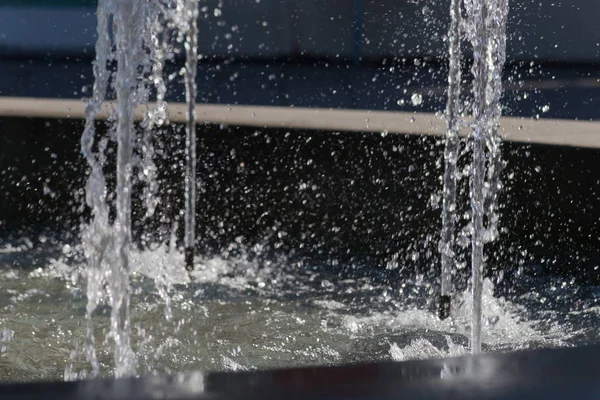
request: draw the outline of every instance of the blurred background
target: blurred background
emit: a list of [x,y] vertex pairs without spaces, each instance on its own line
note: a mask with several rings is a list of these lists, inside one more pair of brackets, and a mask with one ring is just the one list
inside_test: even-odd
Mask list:
[[[425,92],[432,86],[444,88],[446,76],[443,70],[431,72],[439,64],[445,64],[447,53],[446,35],[449,18],[449,1],[394,0],[202,0],[199,27],[199,52],[202,56],[199,83],[199,95],[204,102],[219,103],[261,104],[352,108],[399,109],[402,90],[414,86]],[[82,97],[81,87],[92,82],[90,62],[94,58],[95,30],[95,0],[4,0],[0,6],[0,51],[1,61],[0,94],[18,96]],[[600,13],[600,5],[582,0],[555,2],[512,1],[507,49],[509,64],[522,63],[527,67],[520,76],[509,75],[512,80],[531,78],[564,79],[557,71],[539,71],[539,63],[588,65],[600,61],[600,35],[596,26]],[[584,116],[570,113],[561,105],[550,109],[551,116],[570,118]],[[513,112],[531,113],[531,107],[520,103]],[[585,72],[567,68],[571,78]],[[440,110],[430,103],[439,97],[434,95],[424,106]],[[398,64],[403,67],[407,64],[413,68],[392,68]],[[416,59],[426,63],[420,69]],[[181,96],[178,90],[172,90],[174,96]],[[537,74],[528,73],[532,66]],[[420,73],[410,80],[415,70]]]

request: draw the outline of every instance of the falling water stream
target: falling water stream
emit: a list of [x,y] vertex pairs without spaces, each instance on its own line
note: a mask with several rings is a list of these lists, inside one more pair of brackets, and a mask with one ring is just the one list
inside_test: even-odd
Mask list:
[[193,270],[195,246],[196,194],[197,181],[196,180],[196,114],[195,107],[196,97],[197,51],[198,31],[197,26],[198,14],[198,0],[186,0],[184,7],[184,13],[187,18],[189,24],[186,32],[186,40],[185,44],[186,54],[185,79],[186,93],[186,101],[187,105],[186,114],[187,121],[186,126],[186,160],[185,183],[185,237],[184,241],[185,251],[185,259],[186,268],[188,271]]
[[486,168],[490,171],[487,175],[495,177],[500,166],[498,135],[497,131],[501,114],[502,73],[505,60],[506,42],[506,24],[508,12],[508,0],[489,1],[479,0],[465,0],[467,18],[468,40],[472,43],[474,60],[472,70],[474,79],[473,88],[473,157],[471,167],[470,185],[472,242],[472,293],[473,299],[471,346],[473,354],[481,351],[482,298],[484,255],[484,243],[492,239],[491,235],[495,229],[495,220],[488,212],[488,227],[484,226],[484,218],[487,211],[494,211],[490,208],[486,211],[486,200],[495,194],[495,190],[490,190],[490,182],[486,180]]
[[[442,238],[440,243],[441,259],[441,287],[442,301],[449,302],[452,284],[454,235],[456,215],[456,187],[457,177],[456,166],[458,159],[461,101],[460,45],[462,28],[473,49],[473,87],[472,160],[470,174],[471,234],[472,251],[471,256],[473,305],[471,323],[471,349],[474,354],[481,352],[481,340],[482,308],[481,303],[484,262],[484,244],[496,238],[498,217],[496,211],[497,193],[500,185],[499,176],[503,165],[500,153],[500,139],[498,129],[501,113],[502,73],[506,56],[506,27],[508,12],[508,0],[489,1],[483,0],[453,0],[451,7],[451,24],[449,36],[449,80],[447,114],[448,124],[446,139],[442,223]],[[440,309],[441,316],[446,317],[450,311]],[[462,18],[461,3],[464,3],[465,19]]]
[[440,246],[441,262],[441,301],[440,318],[447,318],[451,312],[452,277],[454,258],[454,233],[456,224],[457,168],[460,141],[459,140],[461,105],[461,14],[461,0],[452,0],[450,12],[451,16],[451,21],[449,33],[449,63],[447,113],[447,131],[445,140],[442,217],[442,226]]
[[94,63],[94,72],[95,80],[93,90],[93,95],[86,107],[86,123],[81,142],[82,152],[90,167],[86,188],[86,201],[92,212],[92,219],[89,225],[84,227],[82,231],[82,241],[85,248],[89,264],[87,276],[87,287],[88,301],[86,311],[86,358],[91,364],[93,377],[99,373],[99,366],[94,345],[94,333],[92,315],[98,304],[103,300],[100,288],[105,282],[102,263],[108,252],[111,245],[111,241],[108,204],[106,202],[106,184],[102,170],[105,160],[104,152],[108,140],[104,139],[98,144],[98,152],[94,154],[93,149],[95,137],[95,119],[105,99],[110,77],[107,67],[108,61],[112,56],[109,37],[107,35],[110,17],[108,10],[101,1],[97,13],[98,23],[97,27],[98,37],[96,44],[96,59]]
[[[82,139],[82,148],[91,170],[87,186],[87,202],[92,210],[93,221],[83,229],[86,254],[89,262],[87,291],[88,297],[87,315],[88,327],[86,350],[87,357],[92,366],[92,377],[100,373],[94,343],[93,314],[99,305],[105,302],[111,306],[110,336],[114,342],[115,376],[133,375],[136,371],[136,357],[131,344],[130,289],[131,261],[130,257],[131,229],[132,177],[135,168],[141,169],[147,185],[146,204],[149,214],[154,213],[156,184],[153,174],[151,129],[166,118],[164,96],[166,90],[161,74],[164,61],[164,33],[158,21],[174,19],[180,35],[186,35],[187,62],[185,75],[187,92],[188,112],[186,151],[186,245],[193,246],[195,187],[195,123],[194,108],[195,90],[197,1],[180,2],[150,3],[143,0],[100,0],[98,6],[98,38],[96,50],[94,94],[87,107],[86,126]],[[115,134],[117,146],[115,204],[116,216],[113,223],[109,222],[109,207],[106,196],[106,185],[102,170],[108,138],[100,139],[97,152],[92,152],[95,136],[95,118],[110,88],[116,93]],[[141,151],[144,156],[140,166],[133,160],[136,130],[134,124],[136,106],[148,104],[150,81],[154,81],[157,93],[157,109],[149,112],[145,120],[150,129],[146,129]],[[116,60],[116,74],[108,69],[108,62]]]
[[[99,374],[99,367],[95,353],[92,315],[99,304],[107,300],[111,307],[110,335],[114,342],[115,372],[116,376],[135,374],[135,355],[130,344],[130,292],[129,281],[130,269],[129,246],[131,239],[131,181],[133,170],[134,110],[142,94],[138,80],[138,68],[146,63],[142,45],[146,34],[147,8],[143,2],[115,1],[100,1],[98,9],[99,20],[97,54],[94,71],[97,79],[94,90],[94,97],[88,107],[86,130],[83,135],[84,153],[92,169],[88,183],[88,204],[92,209],[93,220],[83,233],[88,240],[87,254],[90,264],[88,272],[88,305],[87,309],[88,329],[87,356],[92,365],[92,376]],[[110,80],[107,64],[108,58],[116,58],[118,66],[114,84],[117,105],[116,116],[117,164],[116,205],[116,218],[112,225],[108,222],[108,207],[106,203],[106,185],[98,159],[104,159],[105,144],[101,145],[97,156],[91,152],[95,132],[93,128],[95,114],[104,99]],[[115,33],[111,39],[109,28],[111,22]]]

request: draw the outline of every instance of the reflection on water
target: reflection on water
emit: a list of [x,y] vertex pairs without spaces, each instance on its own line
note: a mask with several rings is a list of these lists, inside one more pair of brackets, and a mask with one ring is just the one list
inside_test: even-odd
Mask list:
[[[238,370],[308,365],[328,365],[351,362],[440,357],[461,354],[467,351],[470,315],[470,297],[466,294],[458,300],[454,317],[441,322],[427,299],[434,297],[433,286],[418,277],[390,272],[386,278],[354,271],[352,275],[332,273],[334,266],[273,257],[261,261],[244,256],[201,260],[191,283],[183,266],[183,254],[159,248],[131,254],[135,264],[132,301],[133,343],[139,363],[139,373],[192,370]],[[0,248],[0,381],[73,378],[85,377],[90,367],[84,356],[86,298],[78,246],[58,243],[32,248],[21,240],[19,245],[3,243]],[[499,351],[537,347],[569,346],[597,341],[598,311],[595,287],[586,287],[548,277],[522,280],[507,298],[494,298],[492,282],[486,281],[484,287],[484,351]],[[96,343],[102,374],[107,375],[113,372],[112,342],[109,337],[110,308],[96,309]],[[164,263],[166,269],[164,290],[170,293],[172,319],[167,319],[166,304],[152,278]]]

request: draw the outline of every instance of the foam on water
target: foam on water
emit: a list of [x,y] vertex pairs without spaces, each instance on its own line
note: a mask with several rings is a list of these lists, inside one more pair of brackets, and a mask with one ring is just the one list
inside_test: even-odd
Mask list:
[[411,341],[412,342],[401,349],[396,342],[392,343],[390,347],[390,356],[393,361],[404,361],[418,359],[428,359],[461,356],[467,354],[469,349],[467,347],[454,343],[451,337],[445,335],[446,342],[448,349],[446,350],[438,348],[425,339],[418,339]]
[[[383,329],[392,336],[410,331],[423,330],[425,337],[416,339],[401,347],[396,343],[392,343],[390,351],[394,359],[420,358],[453,356],[463,354],[468,348],[467,343],[471,328],[472,297],[468,291],[459,294],[452,318],[441,320],[430,310],[412,308],[408,305],[399,306],[400,310],[393,312],[376,313],[366,316],[356,316],[352,315],[343,317],[344,326],[351,335],[362,337],[370,335]],[[576,331],[570,332],[554,322],[544,329],[537,328],[538,322],[527,320],[523,317],[524,307],[504,299],[493,296],[493,283],[487,278],[483,283],[482,304],[482,318],[483,322],[482,337],[483,346],[485,351],[525,349],[542,345],[549,347],[566,346],[569,339],[580,333]],[[453,342],[453,337],[445,336],[448,341],[446,349],[438,348],[427,339],[427,333],[438,334],[451,333],[461,335],[464,339],[462,344]]]
[[228,370],[233,371],[231,372],[243,371],[247,371],[253,368],[247,367],[235,361],[228,357],[224,356],[222,356],[222,362],[224,367]]

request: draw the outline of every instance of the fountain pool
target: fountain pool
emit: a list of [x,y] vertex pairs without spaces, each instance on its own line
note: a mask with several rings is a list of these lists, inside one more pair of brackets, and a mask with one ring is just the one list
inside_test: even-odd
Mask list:
[[[170,255],[164,248],[131,253],[136,271],[132,279],[132,345],[136,352],[139,374],[188,370],[237,371],[283,367],[431,358],[467,354],[471,303],[468,293],[463,293],[455,305],[454,316],[444,321],[438,319],[433,305],[427,302],[432,288],[417,276],[403,275],[400,288],[394,288],[388,277],[351,272],[331,273],[333,267],[324,263],[279,258],[269,261],[252,260],[244,257],[218,257],[202,259],[193,274],[196,282],[190,283],[182,267],[183,255],[180,251]],[[86,265],[77,261],[77,249],[61,243],[38,245],[32,251],[26,240],[3,242],[0,308],[2,348],[0,367],[3,381],[57,380],[81,378],[91,371],[85,358],[85,320],[86,298],[80,287]],[[492,282],[485,280],[483,294],[483,348],[485,352],[550,347],[574,346],[598,342],[598,288],[551,277],[529,277],[524,275],[505,297],[493,296]],[[97,353],[103,375],[111,376],[115,368],[111,341],[104,341],[109,329],[110,309],[102,307],[95,311]],[[160,272],[160,263],[165,263],[168,273],[166,279],[170,286],[170,320],[165,315],[166,305],[155,286],[153,277]],[[32,268],[24,254],[33,252],[40,268]]]
[[[7,222],[0,244],[0,376],[3,381],[72,380],[101,376],[148,374],[188,370],[239,371],[282,367],[392,361],[462,355],[470,351],[499,352],[524,349],[580,346],[598,343],[598,289],[593,245],[598,223],[584,221],[571,233],[574,219],[588,220],[558,212],[557,200],[540,201],[534,187],[553,181],[561,167],[547,162],[543,169],[534,159],[545,152],[563,154],[561,149],[499,143],[507,2],[454,1],[452,30],[464,36],[474,49],[472,100],[463,102],[461,91],[471,92],[461,77],[461,40],[452,40],[451,85],[448,105],[450,141],[446,148],[445,190],[441,191],[442,144],[438,138],[392,135],[386,130],[375,135],[334,132],[321,139],[319,133],[274,125],[242,128],[202,123],[196,140],[196,77],[199,60],[195,51],[197,2],[100,1],[95,83],[85,114],[85,130],[76,122],[59,129],[84,131],[81,144],[89,174],[77,174],[82,160],[65,160],[71,138],[44,148],[56,173],[34,165],[32,175],[42,176],[42,191],[51,209],[61,210],[51,218],[57,228],[26,227],[30,215]],[[176,43],[185,43],[185,55],[186,130],[166,120],[166,65]],[[593,256],[585,260],[575,251],[569,261],[591,268],[581,273],[545,253],[555,243],[542,241],[545,228],[566,250],[576,242]],[[594,175],[595,150],[587,150],[585,169],[571,182],[591,182],[584,191],[592,200],[582,214],[597,215]],[[438,320],[440,249],[444,259],[441,295],[453,297],[450,318]],[[21,169],[12,167],[3,174],[29,197],[38,195],[31,176],[14,180]],[[112,95],[115,107],[106,124],[95,119]],[[531,209],[556,219],[525,224]],[[444,205],[444,243],[439,250],[439,211]],[[72,172],[75,177],[66,194],[55,189]],[[45,205],[27,201],[15,207],[27,213]],[[148,105],[140,124],[135,123],[135,106]],[[424,96],[414,91],[409,102],[420,108]],[[520,216],[497,227],[498,216]],[[457,137],[464,129],[475,132],[466,140]],[[505,170],[499,156],[501,145],[509,167]],[[27,149],[21,137],[9,144]],[[474,123],[466,122],[465,109],[473,113]],[[65,212],[65,197],[75,198]],[[6,126],[19,126],[18,119],[9,120]],[[546,167],[548,179],[536,178]],[[45,129],[63,121],[44,122]],[[414,60],[416,67],[429,61]]]

